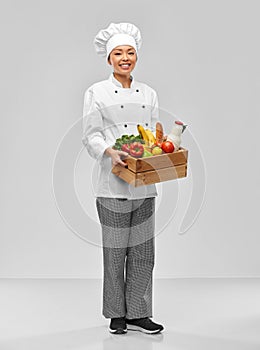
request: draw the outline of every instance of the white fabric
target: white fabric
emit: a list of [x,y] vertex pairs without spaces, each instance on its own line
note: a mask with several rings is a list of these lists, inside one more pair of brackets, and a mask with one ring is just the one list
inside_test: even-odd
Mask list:
[[114,78],[112,72],[109,79],[94,84],[87,89],[84,97],[83,120],[83,134],[82,141],[91,157],[99,161],[99,173],[97,183],[94,187],[95,196],[108,197],[113,197],[135,199],[147,197],[152,197],[157,195],[156,186],[152,185],[136,187],[130,185],[110,172],[112,168],[111,158],[104,154],[105,149],[113,146],[116,139],[120,137],[124,134],[131,134],[138,135],[137,124],[142,124],[145,128],[149,128],[155,131],[155,123],[159,120],[158,107],[158,100],[156,92],[150,87],[144,83],[136,82],[132,76],[131,88],[123,88],[120,82]]
[[107,58],[113,48],[120,45],[125,45],[129,44],[130,45],[129,41],[126,41],[126,36],[120,38],[123,40],[116,40],[116,46],[111,45],[107,46],[108,42],[112,39],[113,36],[120,34],[125,34],[133,38],[132,45],[137,51],[141,48],[142,40],[140,31],[134,24],[128,23],[120,23],[116,24],[112,22],[107,28],[100,30],[94,39],[94,46],[97,53],[98,54]]
[[137,52],[137,48],[136,43],[133,37],[127,34],[116,34],[109,39],[106,46],[107,57],[107,59],[112,50],[118,46],[125,45],[127,45],[132,46]]

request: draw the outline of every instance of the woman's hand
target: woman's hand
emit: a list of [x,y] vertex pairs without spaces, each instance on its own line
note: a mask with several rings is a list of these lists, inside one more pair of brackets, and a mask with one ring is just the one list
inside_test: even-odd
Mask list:
[[125,167],[127,164],[121,160],[121,157],[125,157],[128,156],[128,153],[123,151],[118,150],[114,150],[114,149],[110,147],[105,150],[105,154],[110,157],[111,157],[111,161],[113,166],[117,165],[121,165],[121,166]]

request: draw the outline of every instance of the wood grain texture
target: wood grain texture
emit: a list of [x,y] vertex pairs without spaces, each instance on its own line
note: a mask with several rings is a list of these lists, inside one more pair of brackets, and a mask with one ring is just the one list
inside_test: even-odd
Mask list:
[[188,150],[181,147],[178,151],[171,153],[148,157],[146,158],[138,158],[128,157],[123,160],[127,163],[127,167],[123,167],[119,165],[112,167],[112,173],[128,183],[135,187],[139,186],[152,184],[185,177],[187,176],[187,170]]
[[119,165],[113,167],[112,172],[114,174],[123,180],[135,187],[139,186],[152,184],[185,177],[187,176],[187,163],[155,170],[150,170],[136,173],[130,170]]
[[153,156],[145,158],[134,158],[130,156],[124,159],[124,160],[127,164],[128,169],[136,173],[151,170],[165,168],[187,163],[188,156],[188,152],[186,149],[182,148],[177,151],[176,152]]

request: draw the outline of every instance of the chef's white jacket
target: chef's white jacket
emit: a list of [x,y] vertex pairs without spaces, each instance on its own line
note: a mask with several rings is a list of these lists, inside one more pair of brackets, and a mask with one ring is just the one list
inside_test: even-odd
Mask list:
[[134,199],[152,197],[157,196],[156,185],[150,185],[134,187],[116,176],[111,172],[112,168],[111,158],[107,156],[104,152],[107,148],[113,146],[117,138],[119,138],[124,134],[130,134],[138,135],[137,124],[140,124],[154,131],[156,122],[159,120],[158,109],[158,100],[156,92],[150,87],[144,83],[136,82],[132,76],[131,88],[123,88],[121,83],[111,74],[109,79],[94,84],[87,89],[84,96],[83,121],[83,134],[82,141],[86,148],[90,156],[97,160],[99,164],[99,168],[97,185],[94,193],[96,197],[105,197]]

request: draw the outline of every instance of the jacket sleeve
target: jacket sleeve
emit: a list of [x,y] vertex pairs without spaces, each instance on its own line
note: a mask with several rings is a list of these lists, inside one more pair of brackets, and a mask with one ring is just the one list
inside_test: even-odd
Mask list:
[[156,122],[160,121],[159,114],[159,107],[158,98],[157,94],[155,90],[152,90],[152,96],[151,113],[151,129],[154,133],[156,129]]
[[102,116],[96,100],[94,95],[93,88],[89,88],[85,93],[84,97],[83,116],[83,131],[82,140],[83,144],[86,148],[90,156],[100,161],[104,154],[104,152],[109,146],[105,140],[105,136],[103,132],[104,129],[103,124]]

